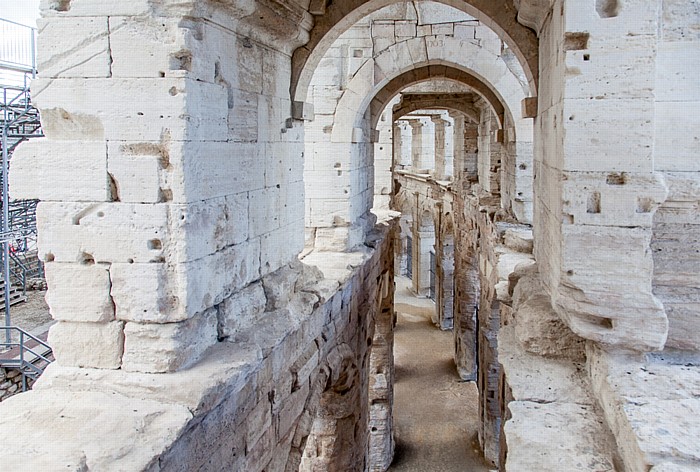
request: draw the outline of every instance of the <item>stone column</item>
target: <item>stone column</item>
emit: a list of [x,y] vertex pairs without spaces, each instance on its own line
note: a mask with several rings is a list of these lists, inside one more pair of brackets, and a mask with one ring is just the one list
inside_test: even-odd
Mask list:
[[412,130],[412,140],[411,144],[412,156],[412,167],[414,171],[418,171],[422,169],[423,161],[423,123],[419,120],[413,119],[408,121]]
[[453,139],[454,143],[453,150],[453,166],[452,175],[454,180],[457,181],[463,179],[463,177],[465,166],[465,156],[464,135],[465,117],[460,113],[455,113],[453,116],[454,121],[453,130]]
[[478,179],[478,171],[479,143],[478,124],[471,122],[465,123],[463,139],[464,143],[464,171],[465,179],[469,181],[476,182]]
[[[556,311],[575,333],[584,338],[615,346],[642,351],[659,350],[665,345],[668,331],[668,320],[663,306],[652,293],[653,263],[650,247],[653,217],[659,205],[667,196],[666,182],[654,169],[655,127],[664,124],[655,108],[657,52],[663,1],[628,3],[613,15],[604,15],[575,1],[566,1],[555,7],[540,35],[540,50],[551,54],[540,54],[540,77],[547,78],[547,87],[541,87],[536,125],[536,164],[535,257]],[[622,57],[632,57],[639,66],[633,76],[621,72],[629,64]],[[567,73],[574,68],[578,71],[574,78]],[[599,84],[605,84],[606,93],[601,94]]]
[[430,285],[430,252],[434,249],[435,241],[435,231],[433,222],[431,216],[427,215],[418,215],[414,218],[413,257],[413,275],[412,279],[414,292],[419,296],[424,297],[428,296]]
[[[236,34],[197,17],[196,6],[185,3],[177,11],[164,7],[157,16],[133,15],[119,2],[76,5],[57,14],[52,2],[46,2],[39,37],[40,77],[32,83],[33,98],[41,113],[46,138],[19,148],[13,163],[12,186],[15,197],[42,199],[37,212],[40,257],[46,264],[51,312],[57,321],[48,335],[59,366],[86,367],[144,372],[171,372],[191,366],[222,334],[216,328],[243,322],[239,313],[227,313],[218,305],[250,284],[292,260],[303,247],[303,185],[301,177],[303,146],[299,132],[273,136],[268,130],[280,129],[275,117],[257,117],[257,105],[252,111],[237,97],[254,83],[259,89],[255,102],[291,110],[290,101],[272,97],[276,90],[262,75],[262,55],[272,69],[281,70],[290,57],[253,41],[242,41]],[[245,83],[238,83],[240,60],[251,67]],[[265,172],[267,166],[274,170],[276,161],[285,172]],[[276,80],[290,81],[282,72]],[[261,159],[260,147],[270,154]],[[35,184],[46,175],[46,185]]]
[[437,180],[445,180],[445,175],[446,158],[445,149],[445,137],[446,121],[439,115],[434,115],[430,117],[434,125],[434,155],[435,163],[434,178]]
[[440,219],[439,226],[441,229],[437,235],[435,244],[436,260],[436,316],[435,323],[441,330],[450,330],[453,328],[454,280],[454,238],[452,225],[446,224],[442,202],[438,202],[438,207],[440,210]]
[[403,169],[403,163],[402,158],[404,143],[403,144],[402,128],[398,121],[392,126],[392,135],[393,157],[393,170],[398,170]]

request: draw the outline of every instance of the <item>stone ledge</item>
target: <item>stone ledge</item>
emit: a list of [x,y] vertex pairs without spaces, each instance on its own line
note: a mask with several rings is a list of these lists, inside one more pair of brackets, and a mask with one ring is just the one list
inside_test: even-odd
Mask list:
[[698,470],[700,466],[700,444],[697,440],[700,435],[700,425],[697,420],[700,415],[700,366],[697,356],[666,353],[645,356],[623,352],[609,353],[591,343],[587,347],[588,367],[594,391],[600,402],[608,422],[617,439],[619,451],[627,471]]

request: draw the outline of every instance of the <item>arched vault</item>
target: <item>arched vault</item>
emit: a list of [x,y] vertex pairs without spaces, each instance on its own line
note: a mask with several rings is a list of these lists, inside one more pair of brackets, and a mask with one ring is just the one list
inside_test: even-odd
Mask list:
[[[331,2],[324,0],[312,1],[309,10],[316,22],[310,32],[310,41],[305,45],[295,50],[292,59],[292,78],[290,91],[292,100],[302,102],[306,100],[309,84],[318,65],[326,52],[340,35],[354,24],[370,14],[382,8],[400,2],[396,0],[347,0]],[[532,96],[536,95],[538,79],[538,40],[534,31],[517,22],[518,10],[513,0],[435,0],[436,2],[450,6],[469,14],[489,27],[513,50],[521,65],[528,81],[529,91]]]

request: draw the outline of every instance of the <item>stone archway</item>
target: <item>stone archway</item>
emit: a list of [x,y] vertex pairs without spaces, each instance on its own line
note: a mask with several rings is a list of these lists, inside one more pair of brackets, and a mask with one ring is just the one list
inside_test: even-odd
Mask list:
[[[311,10],[315,15],[315,24],[310,33],[310,41],[304,46],[296,50],[293,57],[291,95],[293,100],[302,102],[307,100],[306,94],[313,72],[328,48],[343,31],[364,17],[381,8],[398,2],[394,0],[351,0],[344,2],[335,2],[327,6],[325,1],[316,2],[316,8]],[[460,0],[440,0],[439,3],[454,7],[482,21],[494,30],[513,49],[521,64],[528,79],[530,92],[535,92],[538,80],[538,41],[534,32],[516,21],[517,8],[512,0],[501,0],[497,1],[481,0],[464,1]]]

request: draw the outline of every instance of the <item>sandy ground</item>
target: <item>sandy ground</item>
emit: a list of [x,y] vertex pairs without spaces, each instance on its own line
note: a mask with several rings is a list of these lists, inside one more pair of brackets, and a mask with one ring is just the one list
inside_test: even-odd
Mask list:
[[[53,321],[50,315],[48,306],[44,298],[47,291],[27,291],[27,301],[11,306],[10,313],[12,326],[17,326],[35,335],[39,335],[46,331]],[[5,313],[3,309],[0,313],[0,325],[5,325]],[[3,342],[4,340],[4,332],[0,332]]]
[[394,413],[396,433],[396,452],[394,462],[389,470],[397,472],[418,472],[489,471],[478,445],[477,435],[478,415],[477,405],[478,394],[475,382],[462,382],[457,374],[453,359],[453,340],[451,331],[442,332],[431,323],[431,315],[434,311],[433,301],[413,297],[408,288],[411,280],[398,276],[395,303],[398,319],[395,341],[395,353],[396,375]]

